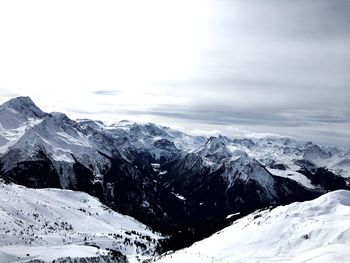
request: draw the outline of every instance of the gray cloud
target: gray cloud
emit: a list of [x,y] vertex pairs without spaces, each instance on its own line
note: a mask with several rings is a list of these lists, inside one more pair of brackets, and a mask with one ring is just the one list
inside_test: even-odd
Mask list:
[[[283,0],[268,0],[264,1],[256,0],[248,1],[222,1],[216,10],[222,15],[218,19],[223,27],[224,23],[230,28],[240,27],[243,34],[252,34],[255,36],[266,36],[274,38],[278,38],[282,37],[307,40],[311,39],[320,38],[328,39],[349,36],[349,29],[348,27],[350,20],[348,13],[350,8],[350,3],[346,0],[336,0],[338,1],[322,0],[315,1],[309,0],[297,0],[293,1]],[[227,32],[226,28],[216,32]]]
[[97,90],[93,92],[93,93],[97,95],[112,96],[116,95],[120,92],[117,90]]
[[[191,102],[186,105],[166,104],[153,106],[151,101],[136,110],[131,105],[129,109],[117,108],[104,109],[103,113],[114,112],[132,116],[138,115],[141,120],[145,114],[156,118],[187,122],[194,126],[204,124],[222,126],[240,126],[254,131],[259,127],[265,127],[265,132],[273,131],[283,134],[294,134],[296,131],[325,142],[329,141],[333,142],[339,137],[350,136],[350,132],[345,129],[350,123],[350,15],[350,2],[346,0],[333,1],[329,0],[312,1],[308,0],[227,1],[215,1],[207,30],[209,38],[208,43],[200,49],[193,70],[163,81],[156,81],[157,91],[145,90],[154,96],[168,95],[176,98],[180,101],[190,97]],[[100,91],[95,94],[114,95],[108,91]]]
[[[205,22],[193,16],[193,21],[186,21],[200,24],[194,28],[204,32],[190,32],[182,39],[175,39],[177,45],[170,45],[172,35],[183,36],[170,30],[180,31],[175,20],[167,35],[169,42],[149,37],[147,28],[141,30],[146,32],[134,43],[124,43],[121,54],[128,54],[127,59],[130,64],[112,68],[100,66],[94,70],[103,72],[90,80],[90,75],[84,74],[87,78],[86,83],[97,83],[101,80],[100,90],[87,91],[86,97],[100,95],[91,99],[91,104],[79,104],[74,100],[64,107],[79,116],[91,115],[95,118],[106,116],[115,119],[121,115],[142,121],[150,117],[155,121],[177,124],[181,122],[185,126],[195,129],[207,125],[225,130],[225,126],[235,126],[255,132],[270,132],[288,135],[300,135],[326,143],[350,144],[350,115],[350,0],[264,0],[222,0],[210,2]],[[127,26],[115,44],[122,43],[129,33]],[[124,75],[121,92],[112,88],[118,86],[113,80],[117,80]],[[125,68],[136,71],[126,75],[121,72]],[[148,54],[142,58],[148,61],[138,61],[139,54]],[[176,54],[180,61],[181,67],[176,67],[180,62],[168,53]],[[107,53],[113,55],[114,49],[106,49]],[[154,36],[168,32],[155,32]],[[158,62],[162,67],[153,67]],[[162,47],[155,51],[151,47]],[[153,73],[152,68],[160,70]],[[133,90],[134,84],[139,86]]]
[[211,105],[201,105],[201,107],[193,108],[182,108],[171,105],[146,110],[128,110],[123,112],[132,115],[152,115],[193,121],[210,124],[227,125],[246,125],[250,126],[263,125],[277,126],[282,128],[311,126],[316,123],[321,124],[329,124],[333,123],[338,124],[346,124],[350,123],[350,117],[335,113],[323,111],[292,110],[292,109],[283,111],[280,109],[276,111],[276,109],[263,109],[251,111],[244,111],[238,108],[232,107],[227,107],[220,105]]
[[266,133],[270,129],[287,135],[294,126],[300,133],[309,132],[324,142],[337,140],[339,134],[350,137],[350,132],[346,129],[350,124],[350,15],[350,2],[345,0],[336,1],[324,0],[317,1],[301,0],[292,1],[270,0],[264,1],[252,0],[250,1],[222,1],[217,5],[210,23],[212,27],[210,45],[203,49],[194,74],[159,83],[158,85],[166,87],[166,92],[175,96],[190,96],[194,103],[186,109],[159,108],[150,110],[148,114],[166,116],[170,118],[185,119],[196,122],[225,125],[243,125],[254,130],[257,125],[266,125]]

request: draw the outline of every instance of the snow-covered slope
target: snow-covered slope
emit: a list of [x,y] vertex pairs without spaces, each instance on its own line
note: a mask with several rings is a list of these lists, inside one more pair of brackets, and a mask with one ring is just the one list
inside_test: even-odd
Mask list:
[[269,210],[253,213],[235,222],[230,226],[208,238],[196,243],[190,247],[162,257],[155,261],[164,263],[179,262],[203,263],[208,262],[320,262],[349,262],[350,256],[350,191],[338,190],[324,195],[314,200],[282,206]]
[[101,263],[104,256],[108,255],[108,249],[112,249],[126,256],[130,262],[138,262],[138,259],[147,258],[155,254],[156,247],[161,236],[134,219],[115,212],[103,205],[96,199],[84,193],[67,190],[51,189],[31,189],[13,184],[5,184],[0,181],[0,262],[20,262],[24,260],[38,259],[49,262],[60,257],[84,258],[101,256]]
[[11,100],[1,105],[0,106],[0,154],[6,152],[19,139],[25,134],[26,130],[40,123],[47,114],[43,112],[33,103],[29,97],[20,97]]
[[193,153],[198,154],[203,159],[205,164],[214,172],[219,169],[223,171],[222,176],[228,183],[227,188],[231,187],[237,181],[243,181],[247,182],[252,180],[257,182],[265,192],[268,192],[272,195],[274,195],[274,183],[273,176],[258,162],[246,154],[246,152],[240,150],[234,149],[230,151],[227,146],[230,142],[229,138],[222,136],[217,137],[211,137],[202,145],[193,151]]
[[15,129],[19,127],[30,119],[40,119],[46,116],[47,114],[40,110],[33,102],[29,97],[19,97],[8,101],[1,105],[0,106],[0,130],[9,129]]

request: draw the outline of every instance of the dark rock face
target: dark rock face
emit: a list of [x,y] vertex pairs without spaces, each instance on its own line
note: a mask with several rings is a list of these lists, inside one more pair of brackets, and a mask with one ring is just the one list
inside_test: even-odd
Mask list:
[[283,164],[277,163],[275,164],[273,164],[269,165],[270,168],[275,169],[282,170],[286,170],[287,168],[287,166]]
[[268,176],[272,184],[268,186],[272,192],[266,192],[266,187],[262,186],[258,181],[251,179],[242,179],[239,175],[240,171],[236,171],[237,175],[233,183],[228,183],[224,175],[230,168],[224,165],[213,171],[204,165],[200,156],[193,154],[189,154],[170,166],[167,174],[166,174],[159,179],[166,188],[185,197],[184,206],[186,207],[186,211],[190,211],[192,220],[209,220],[223,217],[231,213],[235,213],[239,212],[243,214],[249,213],[259,208],[288,203],[294,201],[301,201],[310,199],[318,196],[321,192],[310,191],[299,184],[287,178],[278,177],[268,173],[263,167],[254,167],[255,162],[250,169],[248,163],[245,167],[254,173],[259,171],[258,169],[263,169]]
[[312,184],[316,186],[318,186],[326,190],[327,191],[332,191],[340,189],[348,189],[349,191],[350,187],[347,184],[345,179],[342,177],[338,176],[324,168],[317,168],[312,172],[303,170],[299,171],[299,172],[303,174],[309,179],[310,179]]
[[72,185],[68,188],[79,191],[86,192],[96,197],[102,202],[106,202],[103,185],[100,181],[95,181],[95,176],[92,170],[86,167],[82,164],[75,158],[73,157],[75,159],[75,163],[73,165],[73,169],[76,179],[76,183]]
[[296,159],[295,164],[301,167],[301,171],[307,171],[311,172],[315,171],[316,167],[317,168],[315,164],[312,162],[306,159],[300,159],[302,160],[297,160]]
[[155,182],[152,172],[150,163],[145,169],[137,169],[120,158],[114,157],[110,159],[112,165],[105,173],[103,184],[106,202],[109,206],[122,213],[130,215],[151,226],[159,230],[166,230],[167,226],[174,225],[184,217],[182,203],[161,185]]
[[175,151],[176,153],[177,149],[174,143],[166,139],[161,139],[159,140],[158,140],[153,143],[154,147],[162,149],[171,151]]
[[[54,167],[52,163],[42,151],[39,151],[35,157],[35,160],[31,161],[23,161],[17,162],[16,159],[11,159],[16,156],[16,153],[10,152],[2,158],[6,159],[9,158],[15,164],[10,171],[2,172],[3,176],[18,184],[20,184],[28,187],[39,188],[48,188],[46,187],[55,188],[60,188],[61,186],[59,179],[59,176]],[[1,161],[1,167],[3,164]]]

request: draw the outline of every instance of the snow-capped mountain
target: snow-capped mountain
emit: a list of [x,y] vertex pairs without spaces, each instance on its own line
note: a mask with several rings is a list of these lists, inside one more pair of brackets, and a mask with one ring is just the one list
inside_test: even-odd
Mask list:
[[298,262],[349,262],[350,254],[349,246],[350,242],[350,191],[338,190],[324,195],[314,200],[282,206],[253,213],[236,221],[230,226],[203,240],[196,243],[190,247],[173,253],[169,253],[154,261],[163,263],[180,262],[202,263],[209,262]]
[[192,136],[176,130],[150,123],[143,124],[126,121],[122,121],[107,125],[102,122],[84,119],[75,121],[70,119],[63,113],[44,113],[27,97],[19,97],[11,100],[0,106],[0,176],[6,180],[29,187],[40,188],[50,187],[82,191],[96,197],[103,203],[114,210],[131,216],[152,227],[167,234],[185,234],[188,244],[216,231],[231,221],[226,219],[228,214],[238,213],[242,216],[260,208],[311,199],[329,191],[339,189],[349,189],[349,161],[350,151],[329,147],[318,146],[312,143],[299,142],[290,138],[233,139],[222,136],[206,138],[202,136]]
[[159,241],[162,237],[131,217],[122,215],[101,204],[98,200],[84,193],[57,189],[31,189],[13,184],[0,183],[0,262],[20,262],[32,260],[41,260],[45,262],[51,262],[60,258],[83,259],[87,262],[114,262],[113,257],[119,262],[137,262],[155,255]]
[[29,124],[28,121],[33,120],[38,120],[44,118],[47,114],[42,111],[33,103],[29,97],[19,97],[9,101],[5,103],[0,106],[0,114],[1,124],[0,128],[3,129],[9,129],[9,130],[18,128],[27,122],[27,126]]
[[349,150],[345,149],[339,149],[335,147],[321,146],[316,145],[311,142],[300,142],[287,137],[267,137],[260,139],[236,139],[228,142],[228,146],[231,150],[238,149],[245,151],[248,155],[253,157],[263,164],[272,168],[283,165],[283,169],[292,171],[303,170],[307,170],[324,167],[336,174],[346,177],[350,177],[349,161],[350,159]]

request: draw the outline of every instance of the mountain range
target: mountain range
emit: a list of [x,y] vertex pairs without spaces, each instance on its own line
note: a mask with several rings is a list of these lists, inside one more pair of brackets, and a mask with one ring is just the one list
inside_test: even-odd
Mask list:
[[350,188],[350,150],[317,145],[311,142],[301,142],[289,137],[273,136],[258,138],[230,138],[220,135],[215,137],[193,136],[171,128],[149,123],[137,123],[124,120],[107,125],[100,121],[85,119],[73,120],[63,113],[47,113],[38,108],[29,97],[18,97],[6,102],[0,106],[0,176],[4,182],[10,182],[32,188],[52,188],[84,192],[95,197],[107,207],[115,211],[132,217],[155,230],[170,237],[161,241],[161,251],[182,248],[208,236],[230,224],[234,221],[259,209],[289,204],[293,202],[310,200],[331,191]]

